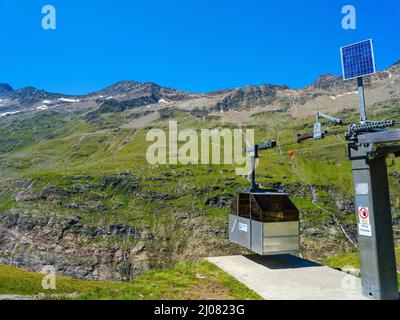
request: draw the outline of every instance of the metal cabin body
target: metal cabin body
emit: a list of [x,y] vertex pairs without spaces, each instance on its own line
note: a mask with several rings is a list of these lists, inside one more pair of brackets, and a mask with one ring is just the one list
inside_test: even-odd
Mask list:
[[229,239],[233,242],[249,249],[261,255],[268,255],[294,253],[300,252],[299,211],[289,198],[287,194],[278,192],[265,192],[261,193],[245,192],[237,194],[231,205],[231,211],[229,217]]

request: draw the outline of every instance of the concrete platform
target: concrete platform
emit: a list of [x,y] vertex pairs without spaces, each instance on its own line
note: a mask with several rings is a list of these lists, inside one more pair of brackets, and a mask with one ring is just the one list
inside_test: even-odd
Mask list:
[[267,300],[363,300],[368,299],[361,294],[361,280],[356,277],[334,269],[306,260],[290,255],[266,256],[251,255],[249,256],[236,256],[214,257],[206,259],[220,268],[241,282]]

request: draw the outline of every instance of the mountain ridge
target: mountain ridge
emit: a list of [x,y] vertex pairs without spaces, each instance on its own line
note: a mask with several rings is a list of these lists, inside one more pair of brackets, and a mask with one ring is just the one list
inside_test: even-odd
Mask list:
[[[161,106],[173,107],[186,110],[203,109],[211,112],[249,111],[259,108],[270,110],[291,110],[296,116],[299,110],[296,106],[309,104],[319,97],[326,97],[333,100],[344,95],[352,94],[357,88],[356,80],[345,81],[339,76],[329,73],[320,75],[311,85],[298,89],[291,88],[286,85],[266,84],[224,89],[206,93],[194,93],[162,86],[153,82],[140,82],[132,80],[121,80],[99,90],[83,95],[71,95],[50,92],[29,86],[14,90],[11,85],[5,83],[0,85],[0,116],[9,115],[24,112],[41,112],[45,110],[63,107],[88,107],[109,113],[144,107],[150,107],[155,110]],[[387,100],[393,91],[393,87],[397,88],[398,80],[400,76],[400,62],[396,62],[386,69],[366,77],[364,81],[366,88],[371,90],[376,87],[382,87],[376,95],[377,97],[375,102]],[[332,105],[332,101],[322,101],[327,109],[332,108],[336,110],[343,106]],[[300,114],[310,114],[307,106]],[[343,105],[353,103],[349,97]],[[319,106],[314,105],[309,108],[314,109]]]
[[[40,89],[32,86],[26,86],[18,89],[14,89],[10,84],[6,83],[0,83],[0,96],[3,92],[16,91],[20,91],[24,89],[31,88],[43,92],[50,94],[67,96],[72,97],[84,97],[89,96],[100,93],[105,93],[110,89],[117,87],[126,87],[130,85],[132,88],[136,87],[140,85],[153,85],[161,88],[168,89],[174,91],[183,92],[200,96],[218,94],[222,92],[229,92],[233,91],[237,89],[243,89],[249,87],[261,87],[265,86],[276,87],[286,87],[289,89],[296,90],[284,84],[276,84],[268,83],[256,84],[252,84],[242,87],[238,87],[226,88],[212,91],[204,93],[199,93],[182,90],[173,88],[166,86],[162,86],[154,82],[149,81],[141,82],[133,80],[120,80],[98,90],[93,91],[86,94],[75,94],[59,93],[48,91],[44,89]],[[341,78],[341,76],[335,75],[329,72],[327,72],[317,77],[315,81],[310,84],[298,89],[299,90],[305,89],[311,86],[315,85],[320,82],[321,79],[332,78]],[[400,59],[386,68],[382,70],[377,72],[377,74],[393,69],[397,69],[396,67],[400,66]]]

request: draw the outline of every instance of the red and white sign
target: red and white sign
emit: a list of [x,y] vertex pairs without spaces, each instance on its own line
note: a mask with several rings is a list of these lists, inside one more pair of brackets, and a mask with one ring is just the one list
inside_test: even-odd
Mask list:
[[369,211],[368,207],[359,207],[358,212],[359,217],[360,219],[360,223],[370,224],[369,223]]
[[359,235],[371,237],[372,235],[372,228],[370,224],[369,214],[369,210],[368,207],[360,207],[358,208],[359,222],[358,227],[359,231]]

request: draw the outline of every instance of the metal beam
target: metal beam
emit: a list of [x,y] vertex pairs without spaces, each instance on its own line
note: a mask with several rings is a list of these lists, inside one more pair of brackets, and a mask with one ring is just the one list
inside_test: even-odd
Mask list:
[[399,145],[400,137],[400,130],[392,130],[390,131],[377,132],[371,133],[367,133],[363,134],[358,137],[358,142],[361,144],[368,144],[372,143],[377,146],[381,146],[389,144],[394,144]]
[[335,117],[327,114],[325,114],[321,112],[317,112],[316,115],[316,122],[319,122],[320,118],[324,118],[333,122],[337,124],[343,124],[343,123],[342,119],[338,118]]

